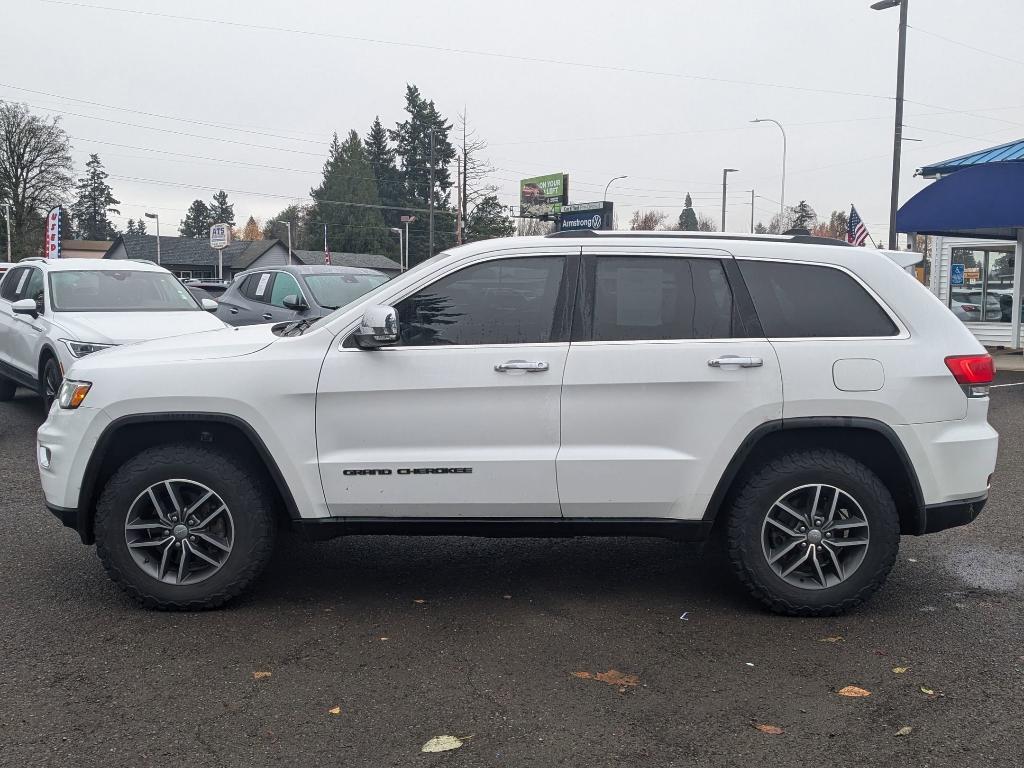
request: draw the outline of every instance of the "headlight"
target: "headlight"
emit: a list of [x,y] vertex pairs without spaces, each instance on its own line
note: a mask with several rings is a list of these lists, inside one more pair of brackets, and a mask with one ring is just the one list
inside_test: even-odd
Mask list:
[[79,381],[65,379],[62,383],[58,396],[58,401],[61,408],[66,409],[75,409],[79,407],[90,390],[91,386],[91,382]]
[[67,346],[69,350],[74,357],[79,358],[97,351],[115,346],[115,344],[86,342],[74,341],[66,339],[62,339],[63,343]]

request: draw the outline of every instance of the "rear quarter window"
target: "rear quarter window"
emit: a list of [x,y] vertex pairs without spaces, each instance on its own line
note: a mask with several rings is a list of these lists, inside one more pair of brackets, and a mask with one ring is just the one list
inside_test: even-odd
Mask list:
[[851,276],[837,268],[816,265],[739,259],[738,264],[767,338],[856,337],[888,337],[898,335],[898,329],[890,317],[872,296]]

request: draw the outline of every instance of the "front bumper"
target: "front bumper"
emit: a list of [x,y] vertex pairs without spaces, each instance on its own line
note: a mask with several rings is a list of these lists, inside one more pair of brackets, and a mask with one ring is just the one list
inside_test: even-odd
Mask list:
[[927,534],[941,531],[951,528],[966,525],[974,521],[981,512],[987,502],[987,493],[977,497],[926,506],[923,511],[923,533]]

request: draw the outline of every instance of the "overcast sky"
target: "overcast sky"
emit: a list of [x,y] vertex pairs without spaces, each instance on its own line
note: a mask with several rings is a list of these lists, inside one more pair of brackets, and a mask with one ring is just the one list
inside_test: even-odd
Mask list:
[[[898,10],[871,11],[868,0],[735,0],[626,3],[608,0],[554,3],[412,2],[334,2],[245,0],[86,0],[82,4],[5,0],[0,29],[0,98],[25,102],[44,114],[62,113],[79,171],[91,152],[100,153],[122,206],[119,224],[148,210],[160,212],[164,233],[173,234],[190,201],[227,188],[239,219],[271,215],[316,185],[332,131],[366,130],[376,114],[390,127],[403,118],[404,84],[413,83],[451,119],[465,107],[480,137],[487,140],[502,203],[517,203],[516,179],[549,172],[568,172],[573,201],[597,200],[610,177],[628,173],[611,191],[623,228],[632,209],[660,208],[676,217],[688,190],[697,208],[719,219],[721,168],[731,166],[728,229],[746,232],[750,221],[749,189],[757,191],[755,217],[768,222],[780,196],[781,137],[774,125],[748,123],[752,117],[772,117],[786,125],[789,141],[786,203],[807,199],[821,215],[856,204],[875,239],[884,239],[888,213]],[[920,165],[1024,136],[1024,4],[1019,0],[910,0],[905,135],[922,141],[905,143],[901,198],[905,200],[925,184],[912,176]],[[248,27],[204,22],[199,19],[231,21]],[[112,8],[132,9],[162,15],[116,12]]]

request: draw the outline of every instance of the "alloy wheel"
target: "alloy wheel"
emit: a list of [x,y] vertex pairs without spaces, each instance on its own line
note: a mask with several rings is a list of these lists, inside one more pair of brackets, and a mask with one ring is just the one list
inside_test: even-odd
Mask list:
[[822,589],[835,586],[850,578],[863,561],[869,547],[870,527],[863,508],[850,493],[832,485],[812,484],[797,487],[783,494],[766,513],[761,530],[762,550],[768,564],[781,579],[791,585],[804,589]]
[[62,384],[62,377],[58,366],[54,361],[50,360],[44,368],[43,381],[44,392],[43,395],[45,408],[48,411],[51,405],[58,395]]
[[125,538],[130,554],[138,567],[155,579],[172,585],[187,585],[202,582],[221,570],[231,553],[234,541],[234,525],[230,510],[218,494],[203,484],[185,479],[172,479],[153,484],[140,494],[131,505],[125,519]]

